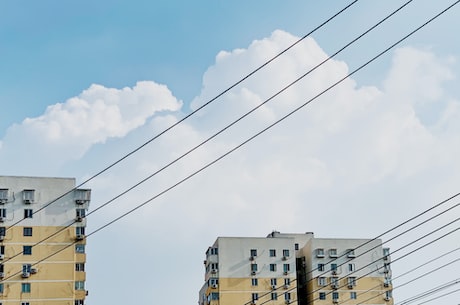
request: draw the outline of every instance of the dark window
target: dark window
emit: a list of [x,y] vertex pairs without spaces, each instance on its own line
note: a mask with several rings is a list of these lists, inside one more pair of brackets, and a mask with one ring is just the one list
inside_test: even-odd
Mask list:
[[23,230],[23,236],[32,236],[33,229],[31,228],[33,227],[24,227]]
[[31,255],[32,253],[32,246],[23,246],[23,255]]
[[24,209],[24,218],[32,218],[33,216],[33,210],[31,209]]

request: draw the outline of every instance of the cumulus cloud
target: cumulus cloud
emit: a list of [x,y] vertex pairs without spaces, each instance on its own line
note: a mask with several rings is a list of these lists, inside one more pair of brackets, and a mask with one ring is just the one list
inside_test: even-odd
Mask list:
[[101,85],[92,85],[78,96],[70,98],[64,103],[60,103],[49,106],[44,114],[35,118],[27,118],[20,124],[12,126],[7,132],[1,152],[3,161],[14,156],[16,162],[29,165],[28,170],[36,168],[37,162],[44,164],[51,164],[52,169],[56,163],[63,165],[66,161],[79,159],[92,145],[103,143],[109,139],[123,137],[133,130],[145,124],[148,119],[156,114],[167,111],[178,111],[183,103],[175,98],[166,86],[149,81],[140,81],[133,88],[127,87],[122,89],[108,88]]
[[[134,284],[148,281],[152,278],[134,270],[143,270],[145,262],[168,261],[173,254],[177,259],[172,270],[168,264],[154,265],[155,270],[162,274],[162,282],[172,282],[179,276],[193,284],[183,298],[194,299],[203,278],[200,263],[204,250],[218,235],[264,235],[273,229],[295,232],[315,231],[319,237],[372,237],[411,216],[414,210],[422,210],[454,192],[460,177],[460,140],[460,103],[445,87],[455,76],[452,59],[439,57],[431,51],[405,47],[394,52],[392,65],[383,83],[364,87],[349,79],[289,118],[182,185],[161,196],[138,212],[123,220],[123,230],[114,229],[96,236],[94,244],[110,252],[95,258],[88,281],[107,277],[107,272],[119,272],[106,257],[130,257],[130,248],[144,242],[135,238],[155,238],[154,246],[144,248],[125,275]],[[14,152],[20,151],[24,141],[56,158],[64,152],[63,159],[84,157],[73,166],[98,163],[109,154],[114,157],[129,143],[140,143],[177,121],[181,105],[165,87],[144,81],[135,87],[120,90],[94,86],[63,104],[51,106],[43,116],[26,120],[8,131],[2,150],[14,145]],[[328,56],[311,37],[271,65],[156,141],[92,184],[95,206],[151,174],[224,127],[323,60]],[[105,212],[96,214],[89,226],[104,223],[159,193],[218,157],[311,98],[348,73],[348,66],[343,61],[331,61],[242,121],[122,199]],[[220,52],[203,77],[202,90],[190,105],[194,110],[298,38],[284,31],[275,31],[270,37],[253,42],[248,48]],[[166,300],[176,289],[156,284],[162,291],[155,294],[155,299]],[[111,290],[123,290],[125,282],[111,282]],[[125,245],[112,251],[121,237]],[[186,248],[188,260],[179,259]]]

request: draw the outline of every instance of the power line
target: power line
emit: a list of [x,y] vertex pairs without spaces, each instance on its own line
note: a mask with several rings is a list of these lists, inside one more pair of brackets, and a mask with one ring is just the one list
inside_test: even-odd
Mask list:
[[[282,51],[242,78],[202,105],[156,135],[119,159],[82,182],[72,189],[52,200],[37,210],[32,213],[35,214],[41,211],[65,196],[69,194],[105,172],[125,160],[145,147],[189,118],[225,94],[261,70],[304,40],[312,34],[324,26],[358,2],[360,0],[354,0],[340,10],[329,18]],[[5,230],[7,230],[23,221],[22,219],[14,223]]]
[[[409,0],[395,10],[362,33],[331,55],[316,65],[301,76],[291,82],[269,98],[240,117],[205,140],[198,144],[170,162],[135,184],[125,190],[90,212],[85,215],[87,217],[115,201],[141,185],[150,179],[179,161],[188,155],[204,145],[236,124],[279,95],[324,64],[339,54],[344,50],[386,21],[404,8],[414,0]],[[276,56],[258,69],[260,69],[303,40],[335,17],[339,12],[308,34],[298,40],[292,45]],[[56,235],[65,230],[73,225],[75,221],[46,238],[33,245],[34,246],[39,244],[51,237]],[[49,204],[36,211],[37,213],[49,205]],[[22,219],[12,225],[13,226],[22,221]],[[13,258],[23,253],[22,252],[12,257]],[[227,90],[227,91],[236,86],[235,84],[234,86]],[[344,10],[343,8],[340,12]],[[243,79],[246,79],[248,76]]]

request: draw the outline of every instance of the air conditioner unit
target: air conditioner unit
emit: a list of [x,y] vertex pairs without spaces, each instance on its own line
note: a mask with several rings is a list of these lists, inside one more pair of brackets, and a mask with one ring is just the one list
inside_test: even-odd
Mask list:
[[0,217],[0,222],[4,222],[4,217]]
[[276,289],[276,285],[271,285],[271,287],[274,291]]
[[384,287],[389,287],[390,283],[389,285],[389,282],[385,281],[384,283]]
[[3,205],[7,203],[7,199],[6,198],[2,198],[1,200],[0,198],[0,205]]
[[4,235],[0,235],[0,241],[3,241],[5,237]]
[[75,201],[77,205],[81,205],[85,204],[86,200],[80,199],[76,199]]
[[336,289],[338,289],[338,284],[334,283],[332,285],[331,283],[331,288]]
[[217,273],[217,269],[212,269],[211,272],[212,273],[214,274]]
[[255,259],[255,257],[254,256],[250,256],[249,260],[252,261],[256,260]]
[[390,301],[390,297],[386,296],[384,298],[385,301]]
[[83,240],[85,237],[85,235],[81,234],[77,234],[76,236],[76,240]]
[[253,304],[256,304],[256,300],[253,300],[252,299],[251,304],[255,305]]
[[35,268],[31,268],[30,271],[31,274],[35,274],[39,271]]
[[353,289],[354,285],[350,283],[349,282],[348,287],[349,289]]
[[347,257],[350,258],[355,258],[356,256],[354,252],[348,252]]
[[76,219],[77,222],[82,222],[83,221],[83,217],[79,216],[77,216]]
[[333,270],[330,272],[334,275],[337,275],[337,270]]
[[289,272],[288,271],[284,271],[283,273],[284,275],[288,275]]
[[287,260],[289,258],[287,256],[283,256],[282,259],[283,260]]
[[22,274],[22,278],[26,278],[30,277],[30,273],[28,272],[23,272]]
[[332,301],[334,303],[338,303],[339,301],[339,299],[337,298],[333,298]]
[[212,283],[211,288],[216,288],[219,286],[217,284],[213,284]]
[[0,278],[4,278],[5,275],[4,272],[0,272]]
[[0,260],[3,260],[4,258],[4,254],[0,254]]
[[25,199],[23,200],[24,204],[29,204],[33,203],[33,200],[31,199]]
[[288,283],[287,285],[286,283],[283,287],[284,289],[288,289],[289,287]]
[[256,275],[256,271],[251,271],[251,275]]
[[287,304],[290,304],[291,300],[289,299],[285,300],[286,305]]

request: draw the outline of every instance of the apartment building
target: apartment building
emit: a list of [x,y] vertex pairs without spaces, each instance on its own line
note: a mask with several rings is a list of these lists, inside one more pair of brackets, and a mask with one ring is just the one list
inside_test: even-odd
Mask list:
[[382,240],[358,239],[316,239],[313,233],[297,234],[287,234],[273,231],[266,237],[219,237],[212,246],[207,249],[204,263],[205,271],[205,281],[199,293],[199,305],[221,305],[288,304],[303,305],[348,303],[353,304],[392,305],[390,257],[388,249],[382,247]]
[[21,177],[9,176],[0,176],[0,305],[14,304],[19,305],[84,305],[87,292],[85,285],[85,265],[86,259],[85,248],[86,244],[85,239],[86,215],[92,192],[88,189],[75,189],[76,183],[74,178]]

